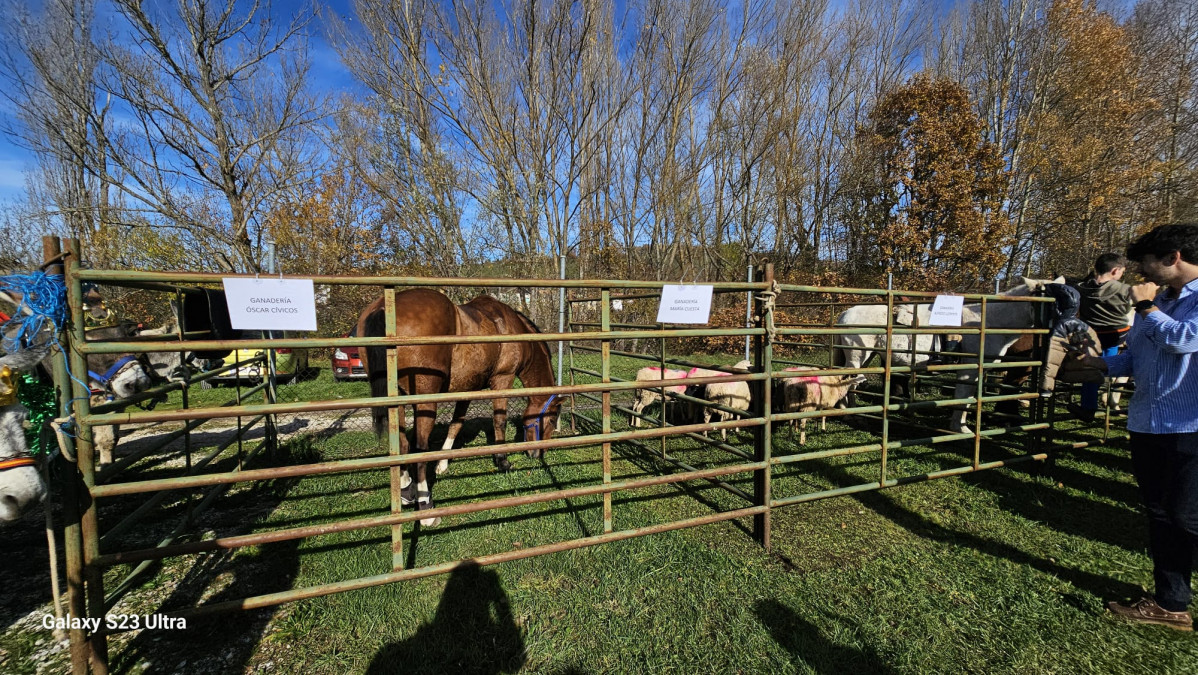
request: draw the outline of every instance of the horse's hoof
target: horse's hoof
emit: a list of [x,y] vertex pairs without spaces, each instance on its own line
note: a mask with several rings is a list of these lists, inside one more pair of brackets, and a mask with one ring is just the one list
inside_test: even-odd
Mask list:
[[539,459],[542,455],[542,449],[530,449],[526,451],[527,456],[534,459]]
[[444,474],[448,469],[449,465],[449,461],[444,459],[437,462],[435,470],[435,474],[440,475]]
[[[430,510],[434,507],[430,492],[422,491],[417,491],[417,511]],[[422,525],[432,527],[440,524],[442,518],[436,517],[434,518],[424,518],[420,521]]]
[[508,459],[504,456],[499,456],[495,458],[494,463],[497,469],[504,472],[508,472],[512,469],[512,465]]

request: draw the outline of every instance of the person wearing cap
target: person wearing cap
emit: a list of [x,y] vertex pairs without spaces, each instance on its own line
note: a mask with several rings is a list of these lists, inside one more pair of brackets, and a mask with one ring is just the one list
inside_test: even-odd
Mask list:
[[[1121,281],[1127,265],[1127,258],[1117,253],[1104,253],[1095,260],[1091,276],[1077,285],[1081,298],[1079,318],[1094,330],[1099,339],[1103,357],[1116,355],[1130,327],[1128,316],[1132,310],[1131,287]],[[1075,417],[1084,421],[1093,420],[1097,411],[1100,385],[1096,383],[1086,383],[1081,386],[1080,403],[1066,406]]]

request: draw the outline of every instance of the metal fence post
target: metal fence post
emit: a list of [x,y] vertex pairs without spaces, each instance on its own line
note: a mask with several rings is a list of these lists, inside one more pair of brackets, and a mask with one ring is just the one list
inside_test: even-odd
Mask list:
[[[277,403],[277,357],[275,349],[268,349],[266,362],[268,383],[265,394],[267,404]],[[278,438],[277,415],[268,413],[265,420],[265,431],[268,443],[268,452],[273,456],[278,449]],[[271,274],[279,273],[276,245],[273,240],[267,240],[265,244],[266,256],[266,271]],[[293,365],[293,376],[297,381],[300,376],[299,370]],[[272,331],[267,331],[267,339],[273,339],[279,337]],[[293,357],[293,364],[297,361]]]
[[882,355],[884,364],[882,403],[882,428],[879,485],[885,487],[887,478],[888,445],[889,439],[889,407],[891,399],[893,372],[894,310],[893,273],[887,273],[887,292],[886,296],[887,306],[886,335],[886,346]]
[[[746,313],[745,328],[752,328],[752,291],[746,291]],[[751,360],[751,354],[750,345],[751,341],[750,336],[745,335],[745,343],[744,360]],[[754,275],[754,266],[750,263],[747,267],[747,275],[746,280],[751,283]]]
[[772,410],[773,368],[772,359],[774,316],[774,283],[774,269],[772,264],[766,263],[760,270],[758,281],[763,283],[761,308],[757,323],[758,328],[764,329],[764,335],[754,336],[757,347],[755,371],[768,374],[767,380],[759,381],[759,395],[754,397],[757,416],[764,418],[764,424],[760,427],[755,440],[755,461],[765,463],[765,467],[756,471],[754,475],[754,505],[765,507],[765,511],[754,516],[754,536],[768,552],[771,547],[771,502]]
[[[559,288],[559,312],[558,333],[565,333],[566,317],[566,289],[564,285]],[[557,372],[556,384],[561,387],[563,383],[564,349],[564,342],[559,340],[558,345]],[[559,279],[564,281],[566,278],[566,255],[560,255],[560,262]],[[562,420],[560,414],[556,421],[556,430],[560,433],[562,426]]]
[[[86,617],[101,618],[105,615],[103,579],[102,571],[93,562],[99,554],[99,533],[98,508],[95,499],[86,494],[82,502],[81,523],[84,580],[86,585]],[[79,239],[69,239],[68,244],[67,268],[64,279],[66,283],[71,329],[68,339],[71,372],[85,375],[88,371],[86,356],[72,347],[86,342],[85,323],[82,314],[82,282],[79,277],[81,254],[81,248]],[[76,453],[83,484],[82,492],[89,492],[95,485],[95,451],[91,425],[79,423],[76,428]],[[93,634],[87,640],[93,673],[104,675],[108,672],[107,643],[105,634]],[[90,389],[76,376],[71,383],[73,417],[78,421],[90,413]]]
[[[389,406],[387,410],[388,416],[388,442],[389,454],[393,456],[404,455],[406,450],[405,421],[402,406]],[[399,515],[402,511],[402,475],[407,469],[407,465],[390,467],[391,514]],[[397,366],[398,362],[397,347],[391,346],[386,349],[387,387],[387,396],[394,397],[399,395]],[[386,337],[396,337],[396,309],[395,300],[396,292],[394,287],[389,287],[384,290]],[[392,529],[392,572],[404,569],[403,550],[403,524],[393,524]]]
[[[68,595],[68,614],[73,617],[86,616],[86,607],[79,499],[81,478],[77,465],[68,461],[64,457],[62,462],[61,487],[65,571]],[[52,354],[52,375],[56,391],[56,416],[69,416],[71,412],[72,385],[67,373],[67,353],[60,349]],[[87,636],[82,628],[74,628],[69,631],[72,669],[76,675],[85,675],[88,671]],[[54,236],[43,237],[44,260],[48,261],[59,259],[62,253],[61,240]],[[69,339],[65,326],[59,326],[57,337],[61,345],[69,345]],[[46,267],[46,274],[63,275],[64,270],[61,262]],[[67,442],[74,442],[70,436],[65,436]]]
[[981,428],[985,378],[986,328],[988,307],[987,298],[983,296],[980,303],[980,318],[978,348],[977,387],[976,392],[977,397],[973,431],[974,438],[973,468],[977,469],[980,465]]
[[[611,330],[610,313],[611,306],[610,289],[605,286],[601,291],[601,330],[606,333]],[[611,383],[610,372],[610,340],[605,336],[601,345],[601,381],[605,384]],[[611,483],[612,469],[611,442],[606,440],[602,445],[602,479],[605,486]],[[602,393],[602,434],[611,433],[611,389],[605,389]],[[612,493],[606,490],[603,494],[603,509],[604,533],[613,532],[612,503]]]

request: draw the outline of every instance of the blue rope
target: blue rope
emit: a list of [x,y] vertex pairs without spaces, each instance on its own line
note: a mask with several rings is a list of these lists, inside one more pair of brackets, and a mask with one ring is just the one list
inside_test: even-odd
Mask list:
[[[34,344],[48,321],[53,325],[55,335],[66,321],[67,309],[65,282],[62,275],[50,275],[37,271],[32,273],[0,276],[0,290],[20,298],[17,310],[9,321],[2,326],[4,331],[3,346],[6,352],[12,353]],[[12,336],[8,334],[11,326],[18,328]]]
[[[19,295],[20,299],[16,312],[0,328],[4,335],[2,343],[6,352],[13,353],[37,344],[48,322],[48,337],[43,343],[57,346],[61,352],[66,353],[58,339],[58,334],[66,323],[68,312],[66,288],[63,275],[50,275],[38,270],[28,274],[0,275],[0,290],[15,298]],[[67,358],[67,375],[75,382],[90,392],[90,386],[80,380],[72,373]],[[74,398],[63,403],[63,413],[68,415]],[[9,334],[12,327],[16,330]]]

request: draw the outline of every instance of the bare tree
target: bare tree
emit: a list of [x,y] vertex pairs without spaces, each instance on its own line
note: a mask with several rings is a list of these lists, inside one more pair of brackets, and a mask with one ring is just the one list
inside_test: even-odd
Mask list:
[[5,47],[0,52],[0,70],[7,85],[2,94],[17,111],[14,124],[5,130],[34,155],[37,163],[29,185],[29,205],[37,204],[28,215],[41,219],[55,230],[88,240],[98,237],[109,221],[109,186],[103,178],[106,153],[101,139],[108,120],[108,101],[102,103],[96,80],[100,59],[93,43],[94,4],[88,0],[50,0],[36,14],[26,6],[6,2],[7,21],[2,26]]
[[445,139],[445,123],[438,108],[438,87],[446,83],[444,75],[429,68],[433,56],[429,41],[430,6],[424,1],[378,2],[359,0],[353,4],[361,29],[352,31],[343,23],[333,22],[337,49],[350,72],[372,92],[371,98],[356,105],[346,99],[337,118],[339,133],[337,146],[355,169],[355,176],[366,183],[384,206],[385,219],[398,237],[407,237],[415,249],[438,253],[427,257],[432,271],[444,275],[461,274],[463,265],[481,254],[468,245],[462,229],[463,172],[452,144]]
[[1166,223],[1198,219],[1198,4],[1181,0],[1144,0],[1136,5],[1130,25],[1140,57],[1140,78],[1149,94],[1160,106],[1147,112],[1140,121],[1138,143],[1151,149],[1154,161],[1154,171],[1145,188],[1149,202],[1145,206],[1142,219],[1149,222]]
[[908,77],[924,45],[929,6],[916,0],[893,3],[878,0],[858,0],[847,9],[836,25],[836,39],[826,60],[824,107],[817,118],[818,131],[812,144],[818,154],[817,169],[812,181],[810,237],[812,249],[819,255],[844,260],[876,255],[875,251],[861,250],[860,222],[851,208],[844,208],[841,184],[854,178],[844,173],[852,169],[845,158],[852,152],[852,140],[880,96],[898,86]]
[[102,130],[97,142],[107,150],[108,161],[125,172],[118,182],[101,166],[102,176],[134,201],[144,204],[160,216],[153,224],[186,230],[218,267],[230,271],[259,270],[264,217],[287,195],[309,182],[318,166],[311,130],[324,113],[321,99],[309,93],[306,80],[308,65],[304,33],[314,14],[313,8],[301,9],[287,25],[276,25],[269,7],[256,2],[242,10],[235,1],[196,0],[180,3],[171,11],[159,7],[149,8],[138,0],[113,0],[129,35],[108,40],[102,47],[106,66],[101,82],[119,102],[114,109],[129,118],[128,123]]

